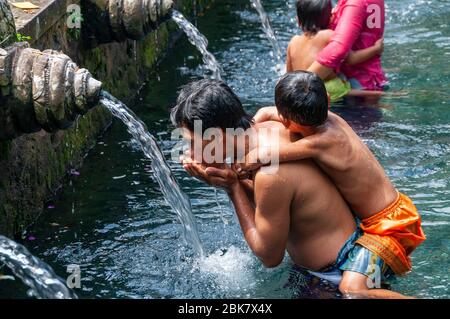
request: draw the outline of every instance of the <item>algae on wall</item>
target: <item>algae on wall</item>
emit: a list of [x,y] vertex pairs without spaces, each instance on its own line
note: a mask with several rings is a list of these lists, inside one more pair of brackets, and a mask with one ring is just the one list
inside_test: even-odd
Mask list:
[[92,112],[77,121],[73,128],[53,134],[48,134],[43,131],[18,138],[12,141],[0,142],[0,170],[2,174],[0,178],[0,233],[10,235],[18,233],[34,220],[43,209],[44,202],[51,197],[61,185],[62,179],[71,168],[75,168],[79,166],[86,151],[110,123],[110,118],[99,112]]

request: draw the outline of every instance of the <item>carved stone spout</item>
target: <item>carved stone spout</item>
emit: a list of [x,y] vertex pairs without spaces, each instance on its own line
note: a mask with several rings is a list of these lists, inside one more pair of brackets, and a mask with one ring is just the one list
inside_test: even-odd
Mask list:
[[24,133],[31,133],[43,129],[49,132],[68,128],[79,114],[84,114],[98,102],[102,84],[94,79],[86,69],[80,69],[68,56],[56,51],[48,50],[42,52],[28,47],[28,43],[18,43],[4,49],[0,49],[0,86],[1,90],[0,97],[0,139],[10,139]]
[[163,22],[170,18],[170,14],[173,6],[173,0],[89,0],[82,6],[85,17],[85,21],[90,21],[84,24],[85,37],[95,38],[96,44],[113,42],[114,41],[121,42],[127,39],[139,40],[147,34],[155,29]]

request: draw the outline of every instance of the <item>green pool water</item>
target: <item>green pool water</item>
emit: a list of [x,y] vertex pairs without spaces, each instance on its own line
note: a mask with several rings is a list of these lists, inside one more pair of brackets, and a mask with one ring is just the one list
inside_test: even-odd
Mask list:
[[[277,269],[264,269],[247,247],[226,194],[218,192],[226,223],[221,218],[221,210],[216,202],[213,189],[189,177],[178,163],[170,161],[170,153],[174,143],[170,138],[172,127],[168,120],[168,108],[174,104],[178,86],[202,77],[205,72],[198,53],[184,37],[162,63],[145,87],[138,102],[131,106],[158,139],[181,186],[190,198],[203,243],[208,256],[205,260],[197,260],[181,237],[182,229],[174,214],[165,202],[150,170],[150,165],[121,124],[117,121],[88,155],[79,176],[73,176],[59,197],[27,234],[37,239],[22,241],[32,253],[51,265],[62,278],[67,277],[66,268],[68,264],[80,264],[83,288],[76,290],[80,298],[225,298],[229,297],[290,298],[295,294],[285,287],[290,265],[288,257]],[[412,273],[395,281],[392,288],[406,294],[428,298],[450,298],[450,102],[450,5],[449,1],[389,0],[387,4],[387,22],[383,63],[389,79],[391,92],[402,91],[402,96],[383,99],[388,108],[378,109],[355,105],[338,105],[333,109],[347,119],[376,155],[399,190],[411,196],[423,216],[423,226],[428,239],[412,256],[414,266]],[[224,70],[223,77],[241,98],[247,110],[253,113],[261,106],[274,104],[273,92],[277,76],[269,42],[263,35],[258,15],[246,0],[218,0],[209,13],[195,21],[199,29],[208,38],[210,51],[214,54]],[[298,32],[295,21],[294,1],[265,0],[264,4],[283,50],[293,34]],[[26,298],[26,287],[17,281],[1,281],[0,297]]]

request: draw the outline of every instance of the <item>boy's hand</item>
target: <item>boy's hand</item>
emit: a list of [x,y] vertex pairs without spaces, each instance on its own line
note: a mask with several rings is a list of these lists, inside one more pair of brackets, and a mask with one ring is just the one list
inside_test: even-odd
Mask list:
[[241,167],[241,163],[234,163],[236,164],[232,164],[231,168],[237,175],[239,180],[246,180],[251,178],[251,172],[246,170],[243,170]]
[[383,53],[384,49],[384,38],[380,38],[382,39],[377,40],[374,45],[379,55],[381,55]]
[[270,159],[270,148],[259,147],[261,148],[256,148],[251,151],[246,155],[244,159],[244,163],[239,163],[235,165],[235,169],[240,177],[247,175],[251,172],[256,170],[269,163],[270,162],[266,159]]
[[280,121],[280,120],[278,116],[278,112],[275,106],[271,107],[264,107],[258,110],[254,117],[254,119],[255,123],[259,123],[267,121]]

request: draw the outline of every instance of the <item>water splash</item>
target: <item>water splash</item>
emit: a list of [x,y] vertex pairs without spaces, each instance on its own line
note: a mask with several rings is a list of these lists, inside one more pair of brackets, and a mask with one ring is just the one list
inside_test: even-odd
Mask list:
[[277,61],[277,65],[276,66],[277,72],[281,72],[282,66],[283,65],[282,58],[282,53],[281,49],[270,22],[270,20],[260,0],[250,0],[252,5],[257,11],[260,17],[262,25],[262,28],[266,36],[270,42],[272,46],[275,57]]
[[77,298],[77,296],[67,288],[65,284],[54,272],[52,268],[33,255],[23,246],[1,235],[0,236],[0,262],[5,264],[13,273],[17,277],[21,279],[30,289],[28,294],[32,297],[47,299],[70,299]]
[[220,249],[208,256],[198,259],[193,266],[193,270],[197,269],[203,274],[211,278],[216,285],[216,288],[228,292],[241,292],[249,290],[257,284],[253,271],[256,266],[256,260],[250,252],[246,252],[234,246],[231,246],[226,249]]
[[203,61],[205,65],[212,73],[211,78],[219,80],[222,80],[221,73],[221,69],[216,59],[213,54],[209,52],[207,48],[208,44],[208,41],[204,35],[178,11],[173,10],[172,14],[172,18],[177,24],[184,32],[187,36],[191,44],[193,45],[201,52]]
[[121,120],[126,126],[128,131],[139,144],[146,157],[150,159],[153,173],[160,187],[166,201],[176,213],[184,229],[184,237],[189,244],[191,244],[196,253],[203,256],[203,248],[200,240],[188,197],[183,193],[175,179],[154,137],[148,131],[145,124],[125,105],[105,91],[102,91],[100,103],[108,109],[113,115]]

